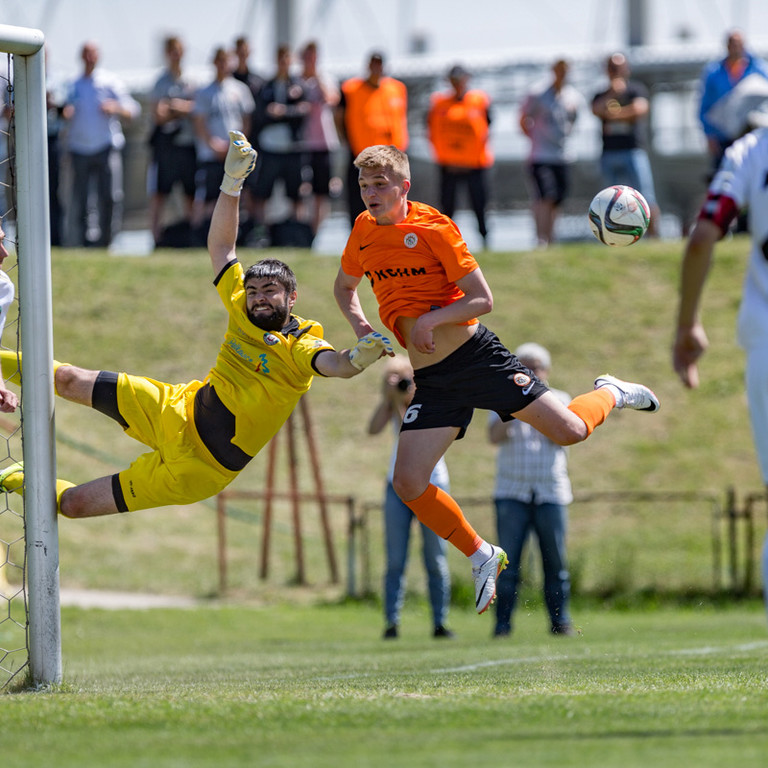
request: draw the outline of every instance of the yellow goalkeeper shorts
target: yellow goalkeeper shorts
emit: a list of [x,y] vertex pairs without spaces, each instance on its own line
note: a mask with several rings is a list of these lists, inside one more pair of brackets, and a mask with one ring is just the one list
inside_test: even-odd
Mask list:
[[119,488],[124,499],[115,498],[119,511],[132,511],[163,506],[189,504],[211,497],[225,488],[239,474],[221,466],[212,456],[201,440],[194,425],[193,413],[194,397],[203,382],[195,381],[185,384],[170,385],[147,378],[121,373],[118,377],[117,400],[120,413],[129,426],[125,431],[130,436],[153,449],[137,458],[128,469],[119,472]]

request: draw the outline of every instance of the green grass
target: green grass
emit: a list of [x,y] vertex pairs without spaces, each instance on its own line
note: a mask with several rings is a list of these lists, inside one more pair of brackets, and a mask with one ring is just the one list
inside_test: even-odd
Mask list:
[[[316,508],[302,508],[308,587],[296,587],[290,508],[277,505],[269,579],[258,578],[262,507],[255,502],[237,501],[227,521],[230,592],[227,599],[189,610],[111,611],[63,609],[64,683],[59,690],[0,695],[3,764],[74,766],[355,766],[463,766],[489,763],[528,766],[762,766],[768,749],[768,642],[763,604],[752,600],[733,604],[706,593],[712,588],[712,506],[657,497],[638,506],[629,499],[573,504],[569,545],[575,593],[574,618],[585,634],[574,640],[549,636],[533,562],[510,642],[490,640],[491,620],[464,609],[467,563],[451,550],[457,601],[449,620],[459,639],[440,643],[429,638],[421,565],[413,556],[401,640],[384,644],[378,601],[338,603],[344,584],[330,586]],[[732,485],[740,498],[761,490],[742,391],[743,356],[732,340],[748,241],[737,238],[721,244],[706,299],[705,320],[713,347],[702,362],[703,388],[688,393],[676,382],[669,360],[681,244],[642,242],[627,250],[580,244],[533,253],[481,254],[480,262],[495,292],[495,310],[486,322],[511,347],[536,339],[554,353],[553,385],[577,394],[603,371],[650,383],[663,401],[658,416],[618,412],[585,444],[570,451],[575,491],[696,491],[722,498]],[[161,253],[146,259],[115,258],[93,251],[58,251],[53,256],[55,357],[90,367],[128,370],[173,382],[205,376],[218,348],[225,324],[205,252]],[[216,519],[210,503],[96,520],[59,522],[62,586],[209,596],[217,593]],[[365,424],[380,387],[375,369],[349,382],[316,381],[309,396],[327,492],[354,496],[360,506],[380,500],[390,440],[365,436]],[[60,474],[78,482],[115,471],[142,450],[100,414],[57,400],[57,456]],[[466,509],[481,534],[492,537],[493,448],[485,441],[485,416],[479,413],[467,436],[447,454],[455,494],[462,499],[486,499]],[[330,294],[338,261],[301,252],[280,252],[300,277],[299,314],[323,321],[327,338],[342,348],[353,340]],[[378,592],[381,569],[380,519],[374,509],[368,518],[368,586]],[[342,576],[345,566],[346,511],[335,505],[330,512]],[[262,454],[234,484],[240,489],[263,489],[267,458]],[[0,625],[0,647],[18,646],[7,621]],[[19,518],[0,513],[0,539],[15,540],[1,529]],[[303,454],[299,465],[302,488],[312,487]],[[364,288],[363,299],[372,321],[377,315]],[[761,541],[765,523],[762,509],[755,534]],[[685,596],[676,602],[660,599],[666,591]],[[287,488],[283,457],[277,485]],[[241,253],[244,262],[264,254]]]
[[[625,250],[584,243],[566,245],[541,252],[479,254],[479,261],[493,289],[496,307],[484,321],[512,348],[532,338],[551,348],[554,363],[551,384],[575,394],[590,388],[596,375],[606,372],[649,383],[661,398],[662,409],[658,415],[617,412],[585,443],[570,451],[571,474],[577,495],[601,491],[705,492],[724,502],[727,488],[735,487],[738,498],[762,490],[747,417],[743,383],[743,354],[734,344],[735,320],[749,240],[738,236],[721,244],[706,295],[704,319],[713,346],[702,362],[702,388],[694,392],[683,390],[669,362],[682,243],[643,241]],[[215,359],[226,318],[213,286],[209,258],[204,251],[157,253],[148,258],[111,257],[101,252],[60,250],[53,253],[54,351],[56,358],[95,368],[122,369],[173,382],[203,377]],[[713,589],[712,506],[708,503],[673,503],[661,498],[639,506],[629,502],[576,504],[572,507],[570,549],[575,581],[580,591]],[[210,595],[218,590],[215,514],[210,503],[89,521],[60,521],[62,582],[64,586]],[[389,436],[367,437],[364,428],[380,388],[375,367],[351,381],[316,380],[307,398],[318,442],[325,490],[374,507],[380,498],[391,445]],[[291,511],[285,503],[277,507],[269,579],[258,579],[262,507],[257,502],[239,502],[230,508],[228,553],[231,594],[240,598],[269,600],[282,585],[295,581]],[[60,476],[79,482],[119,470],[143,450],[100,414],[57,399],[57,458]],[[453,445],[447,456],[455,496],[489,501],[467,510],[482,536],[495,537],[490,495],[493,486],[495,450],[485,439],[485,414],[478,413],[465,438]],[[351,333],[334,302],[331,289],[339,260],[302,251],[279,251],[300,279],[297,313],[323,321],[326,337],[340,348],[352,343]],[[316,507],[302,507],[308,584],[318,586],[329,580]],[[381,565],[380,517],[374,508],[368,520],[368,587],[377,590]],[[232,485],[239,490],[264,489],[267,455],[265,450]],[[346,508],[333,504],[330,513],[340,567],[345,569]],[[299,440],[299,476],[302,490],[313,490],[308,459]],[[277,490],[288,490],[286,447],[279,444]],[[360,291],[371,321],[378,316],[366,285]],[[765,529],[765,512],[757,511],[755,540],[759,545]],[[466,576],[463,559],[452,560],[457,580]],[[249,262],[266,254],[244,250],[241,260]],[[410,586],[420,591],[423,579],[417,574]]]
[[379,766],[463,766],[481,763],[530,766],[670,766],[763,766],[768,743],[768,675],[765,664],[768,649],[763,608],[755,602],[717,609],[704,605],[639,613],[583,607],[576,614],[584,636],[571,639],[548,636],[542,616],[520,612],[515,633],[509,641],[490,640],[490,618],[454,610],[450,624],[459,632],[456,641],[435,641],[429,637],[426,607],[413,601],[403,616],[403,635],[398,641],[381,641],[379,609],[361,604],[260,608],[232,607],[144,611],[63,611],[65,683],[58,691],[0,696],[4,765],[109,766],[311,766],[315,768]]
[[[702,361],[702,387],[694,392],[684,390],[671,369],[670,352],[682,243],[648,241],[620,250],[583,242],[536,252],[479,254],[479,260],[496,296],[494,312],[483,320],[512,348],[532,338],[549,347],[553,355],[552,385],[575,394],[590,388],[596,375],[606,372],[649,383],[661,398],[662,410],[656,416],[618,411],[585,443],[570,450],[571,475],[577,494],[610,491],[682,491],[708,493],[724,504],[727,488],[735,487],[738,500],[762,489],[748,422],[743,383],[743,353],[734,345],[735,321],[748,245],[744,236],[721,243],[705,298],[704,318],[712,346]],[[54,350],[56,358],[90,367],[126,370],[173,382],[204,376],[215,358],[225,325],[225,315],[214,289],[208,256],[204,251],[162,252],[147,258],[110,257],[101,252],[61,250],[53,252]],[[570,549],[575,580],[581,591],[713,589],[712,504],[673,503],[662,497],[643,503],[584,503],[572,507]],[[60,522],[62,582],[65,586],[211,595],[218,589],[215,515],[210,503],[99,520]],[[374,507],[379,500],[391,446],[390,436],[368,437],[364,428],[380,388],[375,367],[351,381],[316,380],[307,399],[319,446],[324,489]],[[271,571],[266,583],[257,577],[262,508],[257,502],[239,502],[230,509],[228,555],[231,593],[249,599],[266,597],[295,578],[290,507],[277,506]],[[77,482],[118,471],[143,450],[100,414],[56,400],[58,474]],[[482,536],[495,537],[491,498],[496,450],[485,439],[485,414],[477,413],[466,438],[453,445],[447,456],[455,496],[489,501],[467,511]],[[331,290],[339,259],[290,250],[277,252],[295,268],[299,281],[298,313],[322,321],[327,338],[340,348],[352,343],[351,333],[334,302]],[[329,575],[315,506],[301,508],[309,585],[326,584]],[[380,518],[375,508],[368,517],[369,587],[378,589],[381,561]],[[265,450],[231,486],[242,491],[264,489],[267,457]],[[346,508],[333,504],[330,511],[340,568],[345,569]],[[300,439],[299,474],[302,490],[312,490],[312,474]],[[285,441],[279,445],[277,490],[288,490]],[[755,551],[764,534],[766,516],[762,507],[756,511]],[[361,297],[371,320],[378,324],[370,292],[362,284]],[[456,578],[465,578],[465,563],[454,559]],[[263,256],[264,252],[242,251],[244,263]],[[421,589],[421,574],[411,580],[413,589]],[[721,566],[727,583],[727,562]]]

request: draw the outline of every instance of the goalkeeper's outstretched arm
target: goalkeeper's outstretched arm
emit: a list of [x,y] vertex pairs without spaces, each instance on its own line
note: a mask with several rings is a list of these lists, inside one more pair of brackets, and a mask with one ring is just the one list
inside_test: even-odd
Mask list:
[[330,377],[350,378],[360,373],[383,356],[394,356],[394,349],[390,339],[375,331],[359,339],[353,348],[338,352],[334,350],[325,350],[319,353],[315,360],[315,366],[322,375]]
[[225,171],[220,189],[221,191],[215,207],[208,234],[208,248],[212,263],[214,274],[218,276],[226,264],[236,258],[235,250],[239,221],[239,198],[245,178],[254,170],[257,153],[240,131],[230,131],[230,145],[225,161]]

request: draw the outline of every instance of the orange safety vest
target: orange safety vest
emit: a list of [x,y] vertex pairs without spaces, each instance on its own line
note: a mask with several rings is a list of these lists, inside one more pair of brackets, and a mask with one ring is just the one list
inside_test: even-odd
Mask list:
[[407,124],[407,92],[404,83],[389,77],[383,77],[377,87],[360,78],[353,78],[341,84],[345,102],[345,126],[348,142],[354,156],[369,146],[382,144],[395,146],[403,152],[407,149],[409,138]]
[[469,168],[490,167],[494,161],[488,142],[489,134],[488,111],[490,100],[487,94],[479,90],[471,90],[466,93],[462,99],[457,99],[455,94],[436,93],[432,95],[427,125],[436,161],[439,165],[456,166]]

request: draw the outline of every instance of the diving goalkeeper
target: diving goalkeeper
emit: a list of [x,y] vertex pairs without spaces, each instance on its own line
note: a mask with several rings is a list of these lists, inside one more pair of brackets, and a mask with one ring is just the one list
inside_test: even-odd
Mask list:
[[[57,396],[92,407],[113,418],[127,434],[152,449],[138,457],[126,470],[79,485],[57,480],[56,495],[59,512],[72,519],[198,502],[223,490],[278,431],[316,376],[352,378],[385,354],[393,354],[390,340],[376,332],[368,333],[350,349],[335,351],[317,322],[291,314],[298,295],[295,275],[287,265],[277,259],[263,259],[244,271],[235,254],[242,183],[255,166],[256,153],[242,133],[232,131],[224,174],[207,241],[217,289],[229,316],[228,327],[215,364],[204,380],[174,385],[124,373],[89,370],[54,361],[54,383]],[[23,493],[23,465],[15,464],[0,472],[0,490]],[[0,353],[6,376],[12,378],[19,366],[15,351]]]

